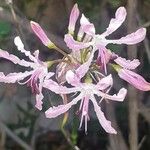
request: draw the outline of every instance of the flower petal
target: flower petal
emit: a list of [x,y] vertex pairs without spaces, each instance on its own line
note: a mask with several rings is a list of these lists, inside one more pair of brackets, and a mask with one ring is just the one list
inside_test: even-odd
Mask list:
[[83,13],[80,20],[80,25],[81,25],[78,35],[78,36],[82,37],[79,35],[83,35],[85,33],[89,35],[94,36],[95,34],[95,28],[93,24],[89,22],[89,21],[84,15]]
[[33,21],[30,22],[31,26],[31,27],[34,32],[37,36],[42,42],[45,46],[47,46],[51,47],[53,44],[47,36],[39,24]]
[[69,70],[68,72],[67,70],[66,77],[67,82],[73,86],[78,86],[80,83],[80,79],[77,74],[76,74],[71,70]]
[[92,52],[91,52],[89,57],[87,61],[80,66],[80,67],[75,70],[75,72],[79,79],[80,79],[85,76],[85,75],[88,71],[94,56],[94,52],[96,51],[92,50]]
[[99,122],[103,128],[107,133],[113,134],[117,134],[116,130],[111,126],[111,122],[106,119],[103,112],[102,112],[100,107],[98,105],[95,98],[94,97],[93,95],[91,98],[92,104],[93,102],[94,109],[98,118]]
[[131,70],[137,68],[140,64],[139,60],[137,59],[131,60],[133,61],[129,60],[124,59],[126,58],[119,57],[118,58],[114,60],[114,61],[122,67],[126,69],[130,69]]
[[31,52],[24,49],[24,46],[19,36],[17,36],[16,38],[15,36],[14,43],[17,47],[19,51],[25,54],[26,57],[27,55],[30,59],[31,60],[35,62],[39,62],[38,61],[34,56],[32,56]]
[[4,73],[2,72],[0,72],[0,82],[9,83],[14,83],[19,81],[22,80],[27,77],[33,73],[33,71],[28,72],[27,70],[26,72],[22,73],[23,72],[15,73],[9,73],[8,75],[4,75]]
[[117,40],[109,40],[105,41],[108,43],[119,44],[126,44],[130,45],[138,43],[144,40],[144,39],[146,35],[146,29],[145,28],[141,28],[137,30],[137,31],[130,34]]
[[60,85],[56,82],[50,79],[48,80],[44,80],[44,82],[43,87],[48,89],[57,94],[68,94],[76,92],[80,89],[76,88],[68,88],[65,86]]
[[70,34],[73,34],[74,33],[75,27],[76,22],[79,16],[79,12],[80,14],[78,7],[78,6],[76,3],[72,9],[70,16],[68,30]]
[[90,42],[88,43],[79,42],[74,40],[72,36],[70,34],[66,34],[64,38],[64,40],[69,48],[73,50],[78,50],[86,48],[90,46],[92,44]]
[[36,94],[36,102],[35,107],[40,110],[42,110],[42,106],[43,102],[42,101],[44,97],[42,93],[42,90],[44,82],[45,74],[42,72],[39,76],[39,87],[38,88],[39,92],[40,93]]
[[82,94],[81,94],[78,96],[70,102],[64,105],[60,105],[56,107],[50,107],[45,113],[46,117],[49,118],[54,118],[66,112],[67,111],[74,105],[82,98]]
[[95,91],[95,94],[103,98],[111,100],[116,101],[122,102],[124,100],[127,93],[127,90],[125,88],[121,88],[118,93],[116,96],[116,94],[112,95],[110,95],[106,93],[104,93],[100,91]]
[[98,82],[96,86],[99,90],[103,90],[113,85],[113,81],[112,76],[111,74],[103,78]]
[[3,58],[9,60],[15,64],[18,64],[22,66],[29,67],[35,66],[34,65],[34,63],[30,62],[28,62],[22,59],[21,61],[17,56],[16,56],[12,54],[9,54],[7,51],[3,50],[0,49],[0,58]]
[[146,81],[143,77],[136,73],[132,71],[125,69],[120,69],[118,73],[119,77],[126,81],[132,85],[136,88],[142,91],[150,91],[150,83]]
[[15,36],[14,43],[20,51],[21,48],[22,49],[24,49],[24,45],[19,36],[17,36],[16,38]]
[[116,12],[115,14],[115,18],[113,18],[111,19],[108,27],[104,33],[100,35],[106,37],[107,36],[114,32],[116,30],[121,26],[124,21],[126,17],[126,13],[127,15],[126,10],[124,7],[119,7]]

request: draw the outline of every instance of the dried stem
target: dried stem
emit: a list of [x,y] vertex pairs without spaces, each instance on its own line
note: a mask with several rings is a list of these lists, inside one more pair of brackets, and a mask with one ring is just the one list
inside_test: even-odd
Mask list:
[[[129,85],[128,88],[128,101],[129,119],[129,144],[130,150],[137,150],[138,148],[138,114],[137,103],[138,99],[137,94],[137,90]],[[127,7],[128,15],[128,20],[127,29],[128,33],[130,33],[136,29],[136,16],[135,18],[137,4],[137,0],[128,0],[128,9]],[[128,46],[128,50],[127,52],[128,54],[128,58],[131,59],[132,57],[132,59],[137,57],[137,46],[133,45],[135,46]]]
[[1,127],[3,131],[5,131],[8,136],[10,137],[22,147],[26,150],[33,150],[30,146],[21,139],[10,130],[1,120],[0,122],[0,127]]

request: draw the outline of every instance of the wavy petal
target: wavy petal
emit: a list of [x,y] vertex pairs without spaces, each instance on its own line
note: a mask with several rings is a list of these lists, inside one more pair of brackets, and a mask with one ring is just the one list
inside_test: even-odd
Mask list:
[[141,28],[137,30],[137,31],[130,34],[117,40],[109,40],[105,41],[108,43],[119,44],[126,44],[130,45],[139,43],[139,42],[143,41],[146,35],[146,29],[145,28]]
[[17,36],[16,38],[15,36],[14,43],[17,47],[19,51],[25,54],[25,56],[30,57],[28,58],[34,62],[38,62],[38,60],[33,56],[32,56],[31,52],[24,49],[24,46],[19,36]]
[[9,83],[14,83],[19,81],[22,80],[27,77],[33,73],[33,71],[28,72],[27,70],[26,72],[22,73],[23,72],[15,73],[9,73],[8,75],[4,75],[4,73],[2,72],[0,72],[0,82]]
[[30,62],[28,62],[22,59],[21,61],[17,56],[16,56],[12,54],[9,54],[7,51],[3,50],[0,49],[0,58],[3,58],[9,60],[15,64],[18,64],[22,66],[29,67],[35,66],[34,65],[34,63]]
[[114,60],[114,61],[122,67],[126,69],[130,69],[131,70],[137,68],[140,64],[139,60],[137,59],[131,60],[133,61],[129,60],[124,59],[126,58],[119,57],[118,58]]
[[136,88],[142,91],[150,91],[150,83],[146,81],[143,77],[136,73],[132,71],[125,69],[120,69],[118,73],[119,77],[126,81],[132,85]]
[[100,91],[95,91],[95,94],[103,98],[111,100],[116,101],[122,102],[124,100],[127,93],[127,90],[125,88],[121,88],[118,93],[118,94],[111,95],[104,93]]
[[74,105],[82,98],[82,94],[81,94],[78,96],[70,102],[69,103],[64,105],[60,105],[56,107],[50,107],[45,113],[46,117],[49,118],[54,118],[66,112],[67,111]]
[[127,15],[126,10],[124,7],[119,7],[116,12],[115,14],[115,18],[113,18],[111,19],[108,27],[104,33],[102,34],[101,35],[105,37],[109,35],[119,28],[122,24],[124,21],[126,17],[126,13]]
[[103,112],[102,112],[100,107],[98,105],[95,98],[94,97],[93,95],[91,98],[92,104],[93,102],[94,109],[98,118],[99,122],[103,128],[107,133],[113,134],[117,134],[116,130],[111,126],[111,122],[106,119]]

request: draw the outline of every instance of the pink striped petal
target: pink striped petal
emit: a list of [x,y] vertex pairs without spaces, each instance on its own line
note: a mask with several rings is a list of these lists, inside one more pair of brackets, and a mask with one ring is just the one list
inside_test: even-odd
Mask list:
[[127,93],[127,90],[125,88],[121,88],[118,93],[116,96],[116,94],[112,95],[110,95],[106,93],[101,92],[101,91],[96,92],[94,93],[101,97],[107,99],[115,101],[122,102],[124,100]]
[[78,6],[76,3],[72,9],[70,16],[68,29],[70,34],[73,34],[75,29],[76,22],[79,16],[79,12],[80,14],[78,7]]
[[82,95],[81,94],[78,96],[69,103],[64,105],[60,105],[56,107],[50,107],[45,113],[46,117],[49,118],[54,118],[66,112],[67,111],[74,105],[82,98]]
[[124,7],[119,7],[116,12],[115,14],[115,18],[113,18],[111,19],[108,27],[104,33],[102,34],[101,35],[105,37],[109,35],[119,28],[122,24],[124,21],[126,17],[126,13],[127,15],[126,10]]
[[31,67],[35,64],[31,62],[28,62],[22,59],[21,61],[17,56],[16,56],[12,54],[9,54],[7,51],[3,50],[0,49],[0,58],[3,58],[8,60],[14,63],[14,64],[18,64],[22,66],[29,67]]
[[90,43],[86,43],[75,41],[71,35],[70,34],[66,34],[64,38],[64,40],[69,48],[73,50],[78,50],[86,48],[90,46],[92,44]]
[[140,64],[139,60],[137,59],[131,60],[133,61],[129,60],[124,59],[126,58],[119,57],[118,58],[114,60],[114,61],[122,67],[126,69],[130,69],[131,70],[137,68]]
[[51,47],[53,44],[47,36],[39,24],[33,21],[30,22],[31,26],[31,27],[33,31],[42,42],[45,46],[47,46]]
[[138,43],[144,40],[144,39],[146,35],[146,29],[145,28],[141,28],[139,29],[135,32],[128,35],[117,40],[107,40],[108,43],[119,44],[126,44],[130,45]]
[[23,73],[22,72],[16,73],[9,73],[8,75],[4,75],[4,73],[2,72],[0,72],[0,82],[9,83],[14,83],[22,80],[32,74],[33,74],[33,71],[31,71],[29,72],[27,71]]
[[142,91],[150,91],[150,83],[147,82],[143,77],[136,73],[126,69],[120,69],[118,73],[119,77],[126,81],[132,85],[136,88]]
[[95,98],[94,97],[93,95],[91,98],[92,104],[93,102],[94,109],[98,118],[99,122],[103,128],[107,133],[113,134],[117,134],[116,130],[111,126],[111,122],[106,119],[103,112],[102,112],[100,107],[98,105]]

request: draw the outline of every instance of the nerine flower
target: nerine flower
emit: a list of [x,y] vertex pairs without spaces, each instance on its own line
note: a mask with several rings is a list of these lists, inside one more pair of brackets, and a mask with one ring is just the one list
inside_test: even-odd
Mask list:
[[[82,16],[80,20],[80,25],[81,25],[78,33],[79,41],[77,41],[74,40],[72,35],[70,34],[66,34],[64,39],[68,47],[74,51],[78,51],[82,49],[87,48],[90,46],[93,46],[96,52],[97,49],[99,51],[98,55],[98,59],[102,62],[100,62],[104,68],[105,72],[106,73],[107,73],[106,68],[107,61],[106,61],[108,56],[107,55],[107,51],[106,46],[111,43],[114,44],[126,44],[130,45],[135,44],[140,42],[144,39],[146,34],[146,30],[145,28],[141,28],[137,30],[137,31],[127,35],[119,39],[116,39],[112,40],[105,38],[108,36],[118,29],[124,21],[126,17],[126,9],[123,7],[119,7],[116,12],[115,14],[115,18],[113,18],[111,19],[108,27],[104,33],[100,34],[96,34],[95,32],[95,28],[93,24],[89,22],[89,21],[82,13]],[[80,41],[83,37],[85,37],[83,41]],[[84,35],[85,34],[87,35]]]
[[49,78],[55,73],[49,72],[48,74],[48,71],[47,64],[39,60],[39,52],[38,50],[34,52],[34,55],[31,54],[30,51],[26,51],[24,48],[24,46],[19,36],[14,39],[14,42],[20,52],[24,53],[30,60],[31,61],[26,61],[23,59],[19,59],[18,57],[3,50],[0,50],[0,58],[3,58],[9,60],[15,64],[26,67],[30,67],[31,69],[31,71],[9,73],[10,74],[6,75],[2,72],[0,72],[0,82],[9,83],[13,83],[17,82],[20,84],[26,84],[31,87],[32,91],[32,92],[36,94],[36,103],[35,107],[37,107],[40,111],[42,108],[42,103],[43,96],[42,91],[44,80],[44,79]]
[[132,61],[124,59],[126,58],[117,57],[114,61],[120,66],[115,66],[113,67],[117,70],[119,77],[126,81],[132,85],[136,88],[143,91],[150,91],[150,83],[147,82],[143,77],[136,73],[130,70],[136,69],[140,64],[139,60],[137,59],[132,60]]
[[78,101],[81,101],[79,111],[81,111],[82,112],[81,117],[80,128],[82,125],[84,119],[85,123],[85,133],[87,130],[87,122],[89,119],[88,111],[89,103],[90,99],[93,104],[96,114],[101,125],[107,133],[115,134],[117,133],[115,129],[111,126],[111,122],[106,119],[103,112],[102,111],[96,100],[95,95],[99,97],[117,101],[123,101],[126,95],[127,91],[125,88],[120,89],[120,90],[117,95],[110,95],[103,91],[105,90],[107,91],[112,85],[113,83],[112,76],[110,75],[101,79],[97,84],[93,84],[90,79],[84,82],[81,82],[81,79],[84,77],[88,70],[93,56],[90,56],[89,60],[74,71],[70,70],[67,72],[66,77],[67,82],[73,86],[72,88],[67,88],[66,86],[58,85],[57,83],[50,79],[44,81],[44,87],[56,93],[57,94],[62,94],[77,93],[77,92],[81,93],[70,102],[66,104],[57,106],[58,107],[50,107],[45,113],[47,118],[53,118],[58,116],[64,113],[70,109],[73,105],[77,104]]

